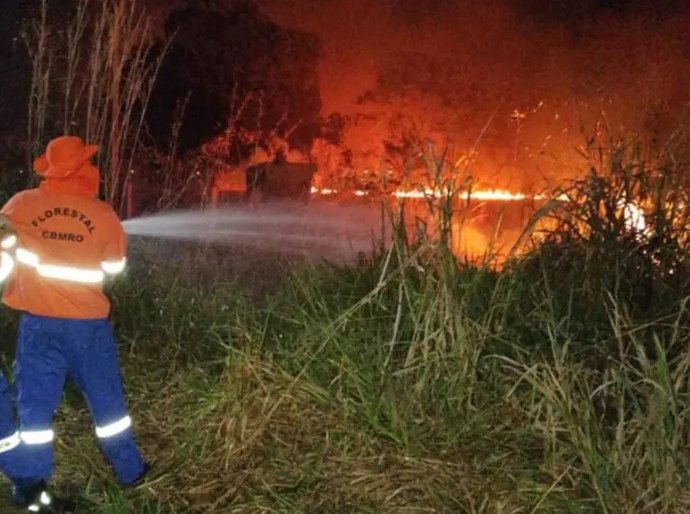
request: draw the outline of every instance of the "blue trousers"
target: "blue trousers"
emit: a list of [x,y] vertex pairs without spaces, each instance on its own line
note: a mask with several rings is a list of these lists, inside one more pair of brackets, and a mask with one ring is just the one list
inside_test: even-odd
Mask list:
[[52,419],[61,399],[66,378],[71,377],[85,398],[96,426],[96,433],[103,451],[121,483],[130,484],[140,477],[144,469],[144,462],[135,441],[125,403],[114,336],[109,320],[85,320],[49,318],[24,314],[20,322],[16,367],[17,410],[20,424],[20,458],[17,472],[22,480],[48,481],[53,472],[53,440]]
[[8,383],[4,375],[0,371],[0,471],[4,474],[11,480],[13,480],[17,472],[16,468],[17,462],[18,447],[20,443],[19,433],[16,426],[11,393]]

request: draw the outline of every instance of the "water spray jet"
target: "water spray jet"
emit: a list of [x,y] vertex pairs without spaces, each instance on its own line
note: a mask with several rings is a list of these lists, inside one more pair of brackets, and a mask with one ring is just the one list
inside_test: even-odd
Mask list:
[[161,213],[126,220],[123,224],[125,231],[129,236],[202,242],[221,245],[253,247],[281,253],[348,261],[362,253],[369,254],[382,240],[381,216],[368,206],[358,205],[344,205],[314,202],[307,204],[279,201],[254,206],[245,204],[201,211],[177,211]]

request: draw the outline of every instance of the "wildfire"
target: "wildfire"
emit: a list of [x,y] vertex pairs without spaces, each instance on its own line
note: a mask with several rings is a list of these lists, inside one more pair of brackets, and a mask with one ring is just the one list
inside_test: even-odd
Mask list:
[[[532,200],[538,201],[547,199],[547,196],[541,194],[529,195],[522,193],[514,193],[506,190],[496,189],[468,191],[455,195],[464,199],[484,201],[501,201],[506,202]],[[646,218],[642,209],[633,203],[621,203],[619,207],[623,212],[625,223],[628,229],[644,235],[648,230]],[[408,199],[440,198],[447,197],[449,193],[429,188],[422,190],[396,190],[391,195],[397,198]],[[317,195],[330,196],[338,194],[338,190],[327,188],[321,188],[311,187],[311,193]],[[354,195],[358,197],[369,196],[370,192],[362,190],[355,190]],[[566,195],[562,194],[554,199],[563,202],[570,201]]]
[[[531,196],[521,193],[513,193],[506,190],[492,189],[487,190],[481,190],[464,192],[456,196],[458,196],[472,200],[495,201],[523,201],[529,199],[539,200],[545,198],[541,195],[535,195]],[[432,197],[441,198],[448,196],[446,192],[429,188],[422,190],[396,190],[391,194],[397,198],[423,199]],[[338,194],[340,192],[333,189],[312,187],[311,192],[318,195],[329,196]],[[361,190],[355,190],[354,195],[360,197],[369,196],[370,192]]]
[[644,234],[648,231],[647,222],[643,211],[638,206],[633,203],[628,203],[622,206],[625,223],[628,228],[640,234]]

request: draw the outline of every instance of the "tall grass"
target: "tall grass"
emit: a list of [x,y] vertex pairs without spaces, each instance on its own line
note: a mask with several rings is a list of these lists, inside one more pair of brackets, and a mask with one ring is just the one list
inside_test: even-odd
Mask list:
[[57,29],[52,21],[59,4],[42,0],[40,18],[27,29],[26,38],[32,63],[32,78],[29,99],[29,121],[28,125],[29,163],[41,152],[48,140],[59,135],[80,135],[87,143],[100,145],[99,164],[104,176],[104,196],[117,208],[122,209],[126,197],[125,192],[142,137],[145,113],[162,58],[166,51],[156,53],[150,18],[138,0],[105,0],[101,2],[78,1],[74,12],[60,14],[69,16],[70,21],[66,29]]
[[[682,449],[687,443],[687,294],[685,193],[681,186],[684,168],[664,155],[651,164],[639,159],[639,147],[618,144],[597,150],[599,161],[588,176],[567,190],[571,201],[554,212],[550,230],[539,238],[532,251],[511,263],[505,270],[458,265],[449,252],[409,251],[399,244],[364,269],[332,270],[325,286],[309,277],[296,281],[274,318],[274,355],[331,393],[330,400],[341,401],[343,410],[408,456],[450,455],[467,460],[464,450],[491,462],[497,482],[515,461],[521,466],[511,500],[471,490],[464,498],[448,497],[434,508],[496,511],[502,504],[533,511],[676,512],[686,508],[687,461]],[[647,230],[636,230],[626,219],[625,205],[632,203],[646,210]]]
[[[552,218],[529,251],[502,268],[459,262],[436,241],[397,242],[371,259],[346,267],[328,265],[280,267],[276,256],[219,248],[139,244],[127,279],[114,285],[115,311],[130,402],[144,448],[156,467],[150,482],[133,492],[115,492],[100,460],[89,458],[93,441],[85,429],[86,410],[73,401],[59,415],[59,484],[78,478],[89,485],[86,496],[99,512],[264,512],[675,513],[689,511],[688,476],[690,361],[685,230],[676,215],[681,187],[670,187],[683,171],[659,160],[652,171],[627,159],[629,147],[607,147],[609,168],[595,167],[589,177],[568,188],[572,201],[551,212]],[[619,196],[644,208],[650,230],[631,230]],[[635,289],[652,281],[652,301]]]

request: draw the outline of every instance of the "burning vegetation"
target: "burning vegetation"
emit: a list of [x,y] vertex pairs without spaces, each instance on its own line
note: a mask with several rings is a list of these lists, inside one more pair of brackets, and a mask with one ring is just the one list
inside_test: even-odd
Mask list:
[[324,48],[318,71],[323,115],[338,115],[343,121],[339,145],[319,145],[317,152],[320,168],[335,188],[389,172],[399,174],[428,140],[441,149],[448,144],[475,155],[472,173],[478,189],[508,189],[516,192],[553,186],[574,176],[582,166],[575,150],[589,137],[605,130],[621,136],[633,134],[651,139],[661,146],[683,119],[688,101],[688,59],[687,10],[672,5],[658,6],[651,13],[639,2],[589,2],[587,8],[576,2],[560,2],[560,10],[541,4],[495,0],[488,2],[348,2],[347,6],[314,2],[266,2],[269,13],[282,24],[319,34]]
[[[422,2],[386,0],[341,2],[250,0],[211,2],[142,0],[120,4],[143,9],[151,18],[137,21],[135,11],[121,8],[118,33],[121,48],[96,41],[94,34],[106,35],[108,24],[83,1],[55,8],[48,2],[43,24],[30,29],[17,20],[41,13],[12,1],[15,17],[7,20],[3,32],[13,69],[29,66],[22,41],[28,38],[35,75],[44,77],[49,57],[51,82],[66,84],[68,89],[43,91],[37,79],[31,98],[63,105],[42,117],[42,106],[33,106],[29,147],[36,147],[59,126],[95,132],[101,107],[77,100],[76,69],[91,77],[90,91],[101,91],[109,98],[141,97],[122,113],[109,110],[109,116],[131,117],[146,98],[146,130],[125,131],[143,136],[120,147],[122,136],[112,135],[112,163],[117,170],[108,181],[109,195],[126,205],[124,190],[134,182],[133,211],[138,212],[177,205],[203,204],[219,190],[236,188],[231,178],[216,175],[270,161],[280,152],[291,162],[316,165],[313,187],[321,190],[387,192],[392,188],[411,196],[434,186],[423,181],[425,146],[457,148],[472,162],[472,188],[530,197],[557,188],[583,171],[578,151],[589,137],[605,132],[616,137],[640,136],[660,150],[687,114],[690,68],[688,25],[690,17],[682,2],[665,2],[650,9],[644,1],[559,2],[557,7],[536,2],[440,0]],[[113,64],[125,54],[134,63],[155,62],[154,55],[166,56],[156,68],[155,88],[148,94],[141,67],[100,71],[90,51],[111,51]],[[141,84],[133,90],[110,91],[96,79],[127,72],[127,84]],[[9,112],[17,102],[5,102],[5,120],[22,120],[19,111]],[[87,26],[101,26],[101,31],[83,30]],[[138,176],[126,178],[130,167]]]
[[[0,92],[0,134],[3,193],[27,185],[26,158],[57,131],[78,133],[102,143],[103,195],[124,214],[158,213],[126,221],[132,249],[127,277],[111,285],[129,403],[154,474],[143,487],[119,493],[78,435],[88,409],[72,400],[57,416],[62,466],[55,484],[90,483],[82,500],[99,512],[586,512],[659,514],[689,512],[690,326],[690,145],[684,119],[690,98],[690,11],[686,2],[487,0],[230,0],[73,0],[36,2],[2,0],[0,74],[12,78]],[[353,257],[345,267],[316,250],[317,265],[292,250],[307,241]],[[358,228],[357,248],[341,243],[339,228]],[[2,309],[0,328],[7,341],[16,320]],[[382,229],[384,244],[371,244],[371,226]],[[261,202],[262,197],[286,196],[301,202]],[[254,201],[221,209],[233,196]]]

